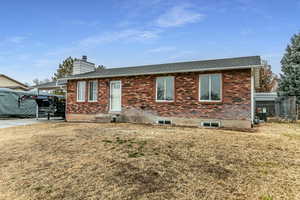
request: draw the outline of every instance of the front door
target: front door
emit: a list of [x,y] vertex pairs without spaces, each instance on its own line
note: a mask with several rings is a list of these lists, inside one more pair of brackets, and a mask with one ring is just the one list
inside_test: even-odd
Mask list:
[[111,81],[110,84],[110,111],[121,111],[121,81]]

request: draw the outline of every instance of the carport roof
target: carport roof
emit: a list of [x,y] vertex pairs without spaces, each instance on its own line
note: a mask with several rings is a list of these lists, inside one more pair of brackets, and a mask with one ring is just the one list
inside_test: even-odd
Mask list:
[[60,88],[65,86],[66,85],[66,81],[62,81],[64,80],[60,81],[54,81],[41,84],[33,86],[30,88],[35,88],[43,90],[48,90]]
[[275,101],[278,96],[276,92],[270,92],[268,93],[254,93],[254,99],[257,101]]

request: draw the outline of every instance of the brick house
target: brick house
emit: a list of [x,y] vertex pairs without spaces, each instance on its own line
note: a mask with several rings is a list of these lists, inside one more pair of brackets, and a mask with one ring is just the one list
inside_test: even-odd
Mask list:
[[229,127],[250,128],[252,124],[254,116],[254,102],[253,98],[254,90],[256,69],[261,66],[261,60],[259,56],[232,58],[198,61],[117,68],[101,69],[95,70],[94,65],[87,61],[86,57],[78,60],[74,63],[74,71],[73,75],[66,78],[67,82],[67,111],[66,116],[68,121],[88,121],[105,122],[116,121],[140,123],[187,125],[195,126],[222,127]]

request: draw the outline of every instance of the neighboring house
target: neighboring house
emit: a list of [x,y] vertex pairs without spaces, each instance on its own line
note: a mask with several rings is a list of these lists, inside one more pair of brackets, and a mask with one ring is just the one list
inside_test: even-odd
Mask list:
[[0,88],[4,88],[11,89],[19,91],[25,91],[29,90],[29,87],[26,85],[5,75],[4,74],[0,74]]
[[[68,121],[92,121],[105,122],[116,121],[140,123],[148,123],[169,124],[189,126],[217,126],[228,127],[249,128],[252,126],[254,118],[254,86],[256,81],[254,79],[254,72],[256,68],[261,67],[261,60],[259,56],[253,56],[249,57],[244,57],[198,61],[141,66],[131,67],[115,68],[96,70],[85,59],[79,60],[73,65],[85,67],[85,62],[88,63],[86,70],[78,70],[78,66],[74,71],[74,75],[63,79],[68,80],[67,85],[67,111],[66,116]],[[80,71],[84,71],[88,73],[80,74]]]

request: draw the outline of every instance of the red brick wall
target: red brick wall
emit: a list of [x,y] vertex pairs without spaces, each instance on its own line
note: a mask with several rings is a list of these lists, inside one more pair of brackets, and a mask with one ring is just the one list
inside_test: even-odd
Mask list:
[[109,81],[114,80],[122,80],[122,110],[132,109],[143,110],[147,111],[159,116],[170,117],[197,118],[212,118],[221,119],[244,120],[251,120],[251,69],[244,69],[242,70],[238,70],[214,72],[209,73],[222,73],[223,85],[222,96],[223,94],[222,102],[216,103],[209,103],[199,102],[198,97],[199,84],[198,80],[201,73],[188,73],[168,74],[175,77],[175,102],[155,102],[155,83],[156,77],[169,75],[151,75],[102,79],[98,79],[98,89],[99,91],[98,102],[94,103],[88,102],[76,102],[76,81],[68,81],[67,108],[67,114],[88,114],[109,113]]

